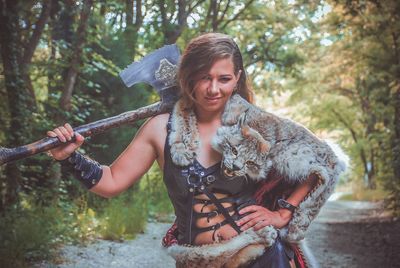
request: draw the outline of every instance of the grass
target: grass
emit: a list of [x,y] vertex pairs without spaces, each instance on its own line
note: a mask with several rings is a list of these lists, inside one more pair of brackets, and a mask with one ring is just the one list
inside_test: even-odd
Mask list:
[[35,260],[49,258],[52,256],[51,252],[52,246],[56,244],[58,235],[62,233],[64,229],[59,220],[59,211],[54,207],[44,208],[35,208],[28,210],[24,209],[12,210],[7,211],[0,221],[0,262],[2,267],[29,267],[28,263]]
[[388,195],[388,193],[380,187],[379,186],[375,189],[369,189],[359,184],[353,183],[355,184],[346,187],[348,188],[346,189],[351,188],[351,193],[347,194],[344,195],[340,197],[340,200],[352,201],[368,201],[375,202],[384,200]]
[[169,216],[173,210],[164,185],[162,181],[160,170],[153,168],[144,178],[138,186],[130,189],[119,196],[107,200],[96,197],[91,193],[84,192],[72,201],[67,193],[55,199],[50,205],[44,206],[43,203],[37,202],[38,197],[30,196],[21,196],[19,205],[8,209],[0,215],[0,267],[31,267],[36,261],[48,259],[57,260],[56,248],[66,243],[86,243],[97,237],[105,239],[120,241],[134,238],[136,234],[144,231],[149,216],[158,220],[163,219],[170,220]]
[[109,200],[107,207],[105,207],[103,214],[100,220],[99,231],[100,236],[104,239],[121,241],[127,239],[133,239],[137,233],[143,232],[145,228],[148,216],[147,203],[143,201],[144,197],[140,195],[129,197],[129,194],[124,194],[120,196]]

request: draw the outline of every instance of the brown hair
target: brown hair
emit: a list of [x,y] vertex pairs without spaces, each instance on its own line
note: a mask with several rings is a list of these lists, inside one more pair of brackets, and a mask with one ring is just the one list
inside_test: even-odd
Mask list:
[[254,96],[249,85],[248,84],[246,75],[243,64],[242,56],[238,46],[230,36],[218,33],[209,33],[198,36],[190,41],[182,55],[178,72],[178,80],[180,85],[182,97],[186,108],[193,108],[193,103],[195,100],[193,94],[194,86],[201,76],[208,72],[212,66],[217,60],[231,58],[234,65],[234,72],[236,76],[241,69],[241,74],[237,85],[236,92],[251,103]]

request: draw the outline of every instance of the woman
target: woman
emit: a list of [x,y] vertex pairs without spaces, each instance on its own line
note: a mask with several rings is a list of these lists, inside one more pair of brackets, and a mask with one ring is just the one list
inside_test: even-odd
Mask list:
[[[211,140],[221,125],[221,117],[226,103],[233,94],[237,93],[250,102],[252,94],[247,84],[242,58],[239,48],[229,36],[215,33],[201,35],[189,43],[182,56],[178,72],[178,78],[182,93],[182,98],[175,107],[175,118],[169,114],[161,114],[150,119],[141,127],[136,136],[122,154],[109,166],[101,166],[94,161],[86,158],[74,151],[83,144],[84,138],[73,131],[69,123],[48,132],[48,136],[56,137],[63,142],[70,141],[75,134],[76,141],[49,151],[56,160],[72,163],[77,171],[77,178],[93,192],[105,197],[111,197],[119,194],[141,178],[149,169],[155,160],[164,172],[164,179],[177,217],[178,243],[200,245],[230,239],[240,232],[253,227],[258,229],[271,224],[278,229],[286,225],[291,218],[292,213],[291,209],[283,208],[273,211],[257,205],[240,206],[229,198],[247,191],[253,194],[256,186],[242,181],[233,181],[229,183],[221,180],[220,165],[221,155],[211,147]],[[178,129],[172,125],[189,114],[193,114],[192,129],[187,130],[188,136],[183,136],[194,141],[193,157],[185,159],[176,143]],[[227,221],[227,215],[222,215],[206,194],[197,192],[190,187],[196,182],[191,179],[201,178],[204,173],[212,180],[209,188],[225,209],[234,219],[236,224]],[[296,207],[312,188],[315,182],[315,178],[309,178],[295,188],[285,202]],[[253,267],[262,267],[255,263]],[[192,135],[197,132],[197,137]]]

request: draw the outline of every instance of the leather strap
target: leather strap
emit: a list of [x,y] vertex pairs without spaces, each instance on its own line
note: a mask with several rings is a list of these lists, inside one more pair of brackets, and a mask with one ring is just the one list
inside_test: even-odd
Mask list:
[[204,187],[201,191],[205,193],[210,199],[214,204],[216,206],[220,213],[222,213],[225,218],[232,227],[232,229],[233,227],[238,234],[239,234],[242,232],[232,217],[227,210],[226,210],[215,196],[215,195],[208,191],[208,189]]

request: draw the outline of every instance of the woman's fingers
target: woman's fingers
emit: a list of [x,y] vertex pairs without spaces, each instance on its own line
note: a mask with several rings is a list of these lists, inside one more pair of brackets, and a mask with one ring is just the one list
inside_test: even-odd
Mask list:
[[72,139],[75,135],[74,131],[70,124],[66,123],[64,126],[65,128],[68,132],[71,138]]
[[57,137],[57,134],[53,131],[47,131],[46,135],[47,133],[47,136],[52,137]]
[[48,131],[47,134],[48,136],[53,137],[58,137],[58,139],[62,142],[70,141],[73,138],[74,134],[73,128],[72,128],[70,124],[67,123],[63,126],[58,127],[51,131]]
[[239,211],[239,215],[240,214],[250,213],[238,221],[237,222],[238,226],[240,226],[242,231],[246,230],[252,227],[256,230],[260,229],[265,226],[270,224],[270,211],[262,206],[253,205],[244,208]]
[[258,211],[260,208],[260,206],[254,205],[250,205],[252,206],[248,206],[244,208],[239,211],[239,214],[244,214],[250,212]]
[[68,130],[64,127],[59,127],[59,129],[63,135],[66,140],[69,141],[71,140],[71,136]]
[[71,136],[73,136],[74,132],[73,129],[69,123],[66,123],[64,126]]
[[271,223],[267,220],[263,220],[263,219],[259,221],[254,227],[254,231],[257,231],[265,227],[266,226],[271,225]]
[[75,143],[76,143],[78,147],[82,145],[84,141],[84,137],[80,134],[79,133],[75,133],[76,140]]
[[[66,144],[59,146],[49,151],[50,155],[54,158],[58,160],[62,160],[66,158],[71,154],[79,147],[83,144],[84,140],[84,137],[78,133],[74,133],[74,131],[70,124],[67,123],[63,125],[65,126],[60,126],[51,131],[48,131],[47,134],[50,137],[57,137],[62,143],[66,143]],[[74,142],[67,143],[67,141],[71,141],[74,136],[74,134],[76,138]]]
[[57,135],[58,139],[62,142],[66,142],[66,139],[60,129],[60,127],[57,128],[53,130]]
[[242,218],[238,221],[237,222],[238,226],[243,225],[247,223],[255,218],[260,216],[261,214],[260,212],[256,211]]
[[248,221],[240,227],[241,231],[244,231],[250,228],[254,227],[260,223],[260,222],[264,221],[264,217],[261,215],[259,215],[255,217]]

